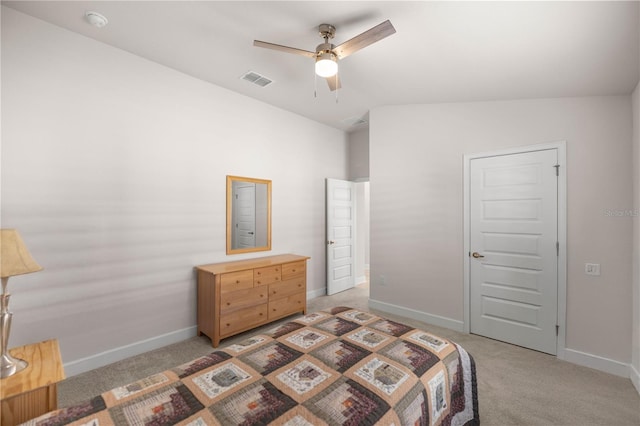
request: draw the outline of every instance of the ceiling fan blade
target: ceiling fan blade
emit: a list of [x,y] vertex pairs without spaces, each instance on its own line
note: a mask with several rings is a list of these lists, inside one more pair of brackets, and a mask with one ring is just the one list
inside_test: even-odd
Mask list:
[[291,53],[308,57],[312,58],[316,58],[316,53],[309,51],[276,44],[261,41],[257,40],[254,40],[253,46],[266,48],[274,50],[283,51],[281,52]]
[[382,39],[395,33],[395,29],[389,20],[387,20],[380,24],[343,43],[332,50],[340,60],[356,52],[361,49],[370,45]]
[[334,75],[336,76],[326,77],[326,78],[330,91],[334,91],[341,88],[340,78],[339,80],[338,74]]

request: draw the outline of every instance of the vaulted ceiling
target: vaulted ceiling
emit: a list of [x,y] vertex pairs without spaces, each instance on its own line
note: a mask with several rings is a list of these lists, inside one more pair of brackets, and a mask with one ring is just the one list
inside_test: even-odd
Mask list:
[[[639,13],[638,2],[465,2],[343,1],[337,2],[271,1],[2,1],[6,6],[198,78],[334,127],[348,131],[360,128],[353,122],[366,117],[371,108],[382,105],[629,94],[638,82],[640,57]],[[340,61],[338,69],[343,89],[331,93],[324,80],[315,78],[313,59],[252,46],[254,39],[313,51],[322,40],[318,34],[318,24],[329,23],[337,28],[333,43],[337,45],[388,19],[393,23],[396,33]],[[91,26],[85,18],[85,11],[96,11],[108,17],[109,24],[101,29]],[[267,76],[274,82],[262,88],[241,78],[248,70]]]

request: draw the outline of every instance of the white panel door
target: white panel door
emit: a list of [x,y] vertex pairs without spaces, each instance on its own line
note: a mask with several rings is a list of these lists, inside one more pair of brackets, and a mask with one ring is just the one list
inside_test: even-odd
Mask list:
[[556,354],[556,344],[558,269],[557,243],[558,239],[557,149],[472,159],[470,167],[470,332],[552,354]]
[[331,179],[326,179],[326,221],[327,251],[326,255],[327,263],[327,294],[332,294],[355,287],[354,255],[355,205],[355,194],[353,182]]
[[234,213],[238,214],[234,224],[235,228],[236,243],[233,248],[251,248],[256,246],[256,188],[254,183],[244,183],[236,187]]

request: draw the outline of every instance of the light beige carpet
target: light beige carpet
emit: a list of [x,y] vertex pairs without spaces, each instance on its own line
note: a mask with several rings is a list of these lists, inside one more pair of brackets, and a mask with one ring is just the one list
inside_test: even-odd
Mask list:
[[[350,306],[428,330],[459,343],[474,357],[477,369],[480,416],[482,425],[584,425],[613,426],[640,425],[640,398],[630,380],[558,360],[552,356],[474,335],[468,335],[417,321],[368,309],[368,286],[361,286],[332,296],[325,296],[310,300],[308,306],[309,312],[336,306]],[[194,337],[185,341],[134,357],[66,379],[59,386],[59,406],[68,406],[111,389],[178,365],[213,351],[210,340],[205,337]],[[257,329],[222,341],[220,346],[224,346],[258,333],[262,329]],[[274,323],[261,328],[272,328]]]

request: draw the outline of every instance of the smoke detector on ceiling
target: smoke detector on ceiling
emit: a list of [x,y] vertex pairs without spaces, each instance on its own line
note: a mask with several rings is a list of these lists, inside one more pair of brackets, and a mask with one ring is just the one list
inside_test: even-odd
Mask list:
[[97,12],[92,11],[88,11],[85,13],[85,17],[90,24],[98,28],[102,28],[108,24],[108,22],[107,18],[103,15]]

